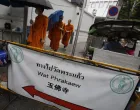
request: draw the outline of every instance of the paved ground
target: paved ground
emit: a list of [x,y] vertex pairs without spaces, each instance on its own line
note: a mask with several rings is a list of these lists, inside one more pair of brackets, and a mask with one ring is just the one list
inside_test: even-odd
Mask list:
[[[4,95],[0,95],[0,110],[60,110],[54,107],[48,106],[50,105],[43,104],[33,100],[28,99],[24,97],[19,96],[21,97],[19,97],[15,100],[6,108],[4,107],[9,103],[9,99],[7,95],[8,94],[2,94]],[[140,104],[139,104],[136,110],[140,110]],[[11,96],[11,99],[15,98],[15,96]],[[1,89],[0,91],[1,93]],[[3,109],[4,108],[6,109]]]
[[[85,37],[84,39],[83,37],[81,41],[79,38],[75,52],[75,56],[77,56],[82,57],[85,47],[86,41]],[[71,55],[73,47],[72,43],[71,45],[70,43],[69,45],[65,50],[64,47],[60,42],[60,47],[58,51],[59,52],[64,53],[70,55]],[[48,39],[46,39],[46,44],[45,42],[44,48],[48,50],[51,50],[49,46],[50,42],[50,40]],[[82,37],[82,36],[81,35],[81,37]]]
[[11,100],[14,99],[16,99],[6,108],[5,109],[6,106],[9,102],[9,96],[8,98],[7,94],[3,94],[5,95],[0,95],[0,110],[59,110],[57,108],[49,106],[50,105],[43,104],[33,100],[27,99],[29,98],[21,97],[21,96],[17,98],[16,97],[11,95]]

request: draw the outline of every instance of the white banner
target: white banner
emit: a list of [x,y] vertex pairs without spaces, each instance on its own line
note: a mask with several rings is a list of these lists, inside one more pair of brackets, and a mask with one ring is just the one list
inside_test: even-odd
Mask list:
[[96,110],[124,110],[127,105],[130,98],[133,93],[136,86],[139,80],[138,76],[128,74],[98,67],[96,67],[76,62],[71,61],[56,57],[41,53],[31,50],[10,44],[9,43],[8,48],[12,61],[11,67],[9,65],[8,78],[8,88],[19,94],[38,101],[49,104],[54,105],[63,110],[91,110],[89,109]]

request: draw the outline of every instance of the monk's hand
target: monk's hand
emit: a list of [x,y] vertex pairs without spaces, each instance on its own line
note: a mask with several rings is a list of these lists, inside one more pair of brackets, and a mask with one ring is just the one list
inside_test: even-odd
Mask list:
[[64,31],[64,29],[62,28],[58,28],[62,31]]
[[45,42],[45,40],[41,39],[40,42],[44,44]]

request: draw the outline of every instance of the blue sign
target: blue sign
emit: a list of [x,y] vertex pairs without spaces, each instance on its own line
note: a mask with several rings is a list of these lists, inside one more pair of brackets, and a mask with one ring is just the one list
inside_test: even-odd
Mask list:
[[116,6],[112,7],[109,9],[109,15],[112,16],[116,16],[117,15],[119,11],[118,7],[114,7]]

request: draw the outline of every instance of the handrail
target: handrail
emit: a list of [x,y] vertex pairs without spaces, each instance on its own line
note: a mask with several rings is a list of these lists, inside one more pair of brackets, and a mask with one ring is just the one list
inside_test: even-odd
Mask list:
[[[127,68],[115,65],[104,63],[103,62],[99,62],[92,60],[87,59],[75,56],[73,56],[61,53],[48,50],[40,49],[41,48],[32,47],[30,46],[17,43],[8,41],[5,41],[8,43],[9,43],[19,46],[33,50],[40,52],[46,53],[54,55],[57,55],[62,57],[66,59],[73,60],[79,60],[91,63],[96,65],[97,66],[109,67],[120,70],[121,71],[134,72],[132,73],[140,74],[140,71],[131,69],[129,68]],[[2,42],[4,42],[3,40],[0,40]]]
[[7,91],[11,92],[13,91],[11,91],[7,88],[3,86],[1,85],[3,84],[0,84],[0,88]]

